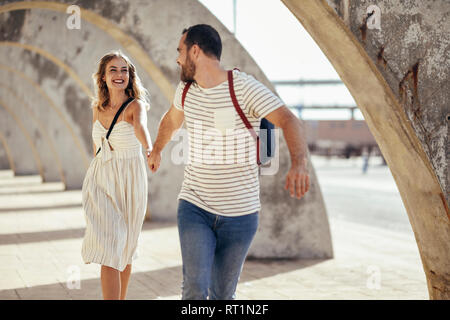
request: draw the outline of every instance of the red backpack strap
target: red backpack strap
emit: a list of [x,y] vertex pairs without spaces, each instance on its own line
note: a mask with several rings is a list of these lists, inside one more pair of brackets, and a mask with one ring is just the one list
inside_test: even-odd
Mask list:
[[184,90],[183,88],[182,99],[182,107],[184,110],[184,104],[187,93],[192,83],[192,81],[188,81],[185,85]]
[[[259,151],[259,137],[245,115],[240,107],[235,94],[233,80],[233,71],[229,69],[228,74],[228,78],[229,90],[232,101],[235,108],[237,112],[247,128],[250,132],[254,139],[255,139],[257,148],[257,162],[259,166],[261,164],[260,160]],[[237,70],[239,69],[234,68]]]

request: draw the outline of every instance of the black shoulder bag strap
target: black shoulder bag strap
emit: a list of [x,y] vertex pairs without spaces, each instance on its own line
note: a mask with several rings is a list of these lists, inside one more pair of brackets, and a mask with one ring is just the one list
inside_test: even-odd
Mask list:
[[[114,118],[111,124],[107,133],[106,137],[107,141],[109,137],[113,128],[117,121],[117,120],[121,113],[125,108],[128,104],[130,102],[135,98],[131,97],[125,101],[116,113]],[[100,152],[101,148],[100,146],[96,154],[96,155]]]

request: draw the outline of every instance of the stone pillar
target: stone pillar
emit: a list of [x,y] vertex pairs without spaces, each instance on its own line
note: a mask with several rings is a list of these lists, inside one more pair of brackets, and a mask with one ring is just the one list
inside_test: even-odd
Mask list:
[[290,9],[326,55],[351,93],[361,111],[389,166],[399,190],[415,235],[428,283],[430,299],[450,299],[450,216],[448,206],[448,167],[449,155],[445,149],[448,143],[448,106],[450,98],[449,60],[448,56],[450,41],[450,22],[448,18],[450,3],[444,0],[430,1],[411,0],[407,2],[382,0],[375,1],[305,0],[283,0],[284,4]]

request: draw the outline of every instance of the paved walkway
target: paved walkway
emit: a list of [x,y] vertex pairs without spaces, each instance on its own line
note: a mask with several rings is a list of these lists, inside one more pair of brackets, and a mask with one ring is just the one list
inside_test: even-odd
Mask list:
[[[81,206],[81,191],[62,191],[62,185],[57,183],[41,183],[39,177],[13,177],[11,171],[0,171],[0,299],[101,299],[99,266],[95,264],[85,265],[81,259],[80,252],[85,223]],[[327,260],[247,260],[237,290],[237,299],[428,299],[426,281],[413,232],[401,232],[344,220],[329,214],[335,258]],[[140,241],[140,256],[134,264],[129,288],[128,299],[180,299],[181,257],[176,226],[172,223],[145,222]]]

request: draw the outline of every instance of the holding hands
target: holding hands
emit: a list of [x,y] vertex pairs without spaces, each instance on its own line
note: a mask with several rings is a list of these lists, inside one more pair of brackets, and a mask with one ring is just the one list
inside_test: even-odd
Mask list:
[[149,169],[154,173],[157,171],[160,165],[161,161],[161,153],[156,151],[153,149],[150,153],[148,150],[147,157],[147,161]]

